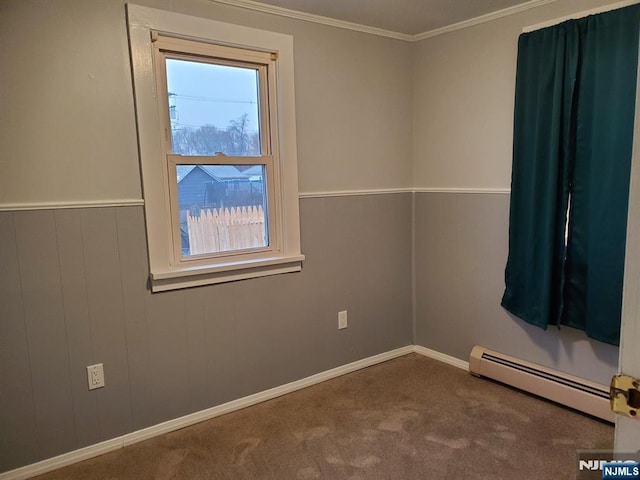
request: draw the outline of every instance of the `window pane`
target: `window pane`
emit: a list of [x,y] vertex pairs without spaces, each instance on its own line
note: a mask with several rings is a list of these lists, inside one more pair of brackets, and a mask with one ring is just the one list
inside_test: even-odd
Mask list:
[[178,196],[182,250],[182,257],[263,247],[269,246],[267,218],[267,207],[265,183],[265,167],[260,165],[177,165]]
[[261,155],[259,126],[258,79],[258,71],[254,69],[210,64],[193,61],[166,59],[166,65],[169,111],[172,134],[172,152],[185,155],[214,155],[218,152],[236,156]]

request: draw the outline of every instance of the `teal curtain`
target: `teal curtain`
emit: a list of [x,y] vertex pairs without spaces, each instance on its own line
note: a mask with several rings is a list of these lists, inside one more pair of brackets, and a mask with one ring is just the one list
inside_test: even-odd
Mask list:
[[512,179],[509,234],[509,254],[505,271],[505,290],[501,304],[509,311],[529,323],[546,329],[548,325],[567,325],[585,330],[589,337],[611,344],[618,344],[619,340],[629,182],[633,134],[640,27],[640,4],[564,23],[519,36],[517,64]]

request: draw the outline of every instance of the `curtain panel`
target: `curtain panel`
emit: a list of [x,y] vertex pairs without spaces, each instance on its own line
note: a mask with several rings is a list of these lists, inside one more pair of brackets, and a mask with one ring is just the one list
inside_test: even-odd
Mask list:
[[513,157],[509,233],[509,252],[505,273],[505,290],[501,305],[522,320],[545,329],[550,325],[566,325],[584,330],[589,337],[615,345],[619,342],[628,198],[633,138],[640,27],[640,4],[575,20],[521,35],[519,39],[515,97]]

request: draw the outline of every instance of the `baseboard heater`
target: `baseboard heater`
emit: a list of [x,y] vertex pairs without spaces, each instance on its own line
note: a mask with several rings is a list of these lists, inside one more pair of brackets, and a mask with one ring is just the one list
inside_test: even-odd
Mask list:
[[492,351],[480,346],[475,346],[472,350],[469,362],[469,371],[476,376],[489,378],[561,404],[613,423],[615,417],[610,408],[609,395],[609,389],[602,385],[528,362],[500,353]]

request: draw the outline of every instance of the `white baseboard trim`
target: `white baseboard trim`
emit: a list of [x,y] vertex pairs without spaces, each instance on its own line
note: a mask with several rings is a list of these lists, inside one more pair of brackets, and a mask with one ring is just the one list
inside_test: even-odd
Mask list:
[[186,427],[209,419],[254,405],[358,370],[415,352],[415,347],[410,345],[360,360],[313,375],[302,379],[217,406],[162,423],[96,444],[0,474],[0,480],[24,480],[39,475],[122,448],[129,445]]
[[435,359],[442,362],[456,367],[464,370],[469,372],[469,365],[468,361],[464,361],[459,359],[437,351],[418,345],[413,345],[413,352],[427,357]]
[[51,458],[9,471],[0,474],[0,480],[20,480],[27,479],[73,464],[96,457],[109,452],[122,448],[122,437],[117,437],[99,443],[82,448]]
[[407,346],[370,357],[307,377],[293,382],[225,403],[220,405],[159,424],[123,436],[124,446],[130,445],[150,438],[174,431],[209,419],[254,405],[337,377],[414,352],[412,346]]

